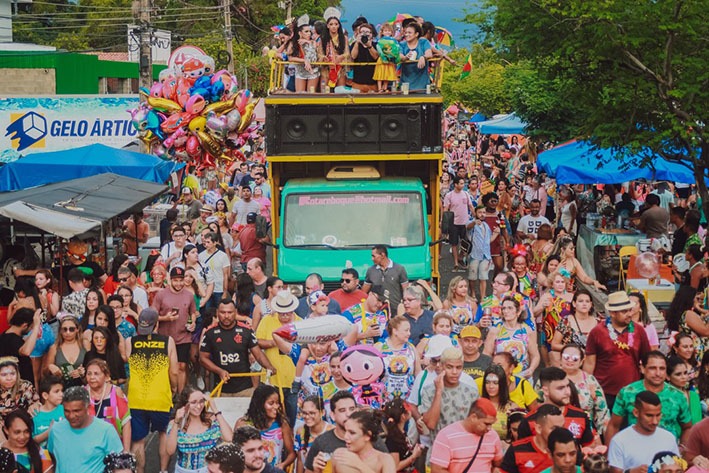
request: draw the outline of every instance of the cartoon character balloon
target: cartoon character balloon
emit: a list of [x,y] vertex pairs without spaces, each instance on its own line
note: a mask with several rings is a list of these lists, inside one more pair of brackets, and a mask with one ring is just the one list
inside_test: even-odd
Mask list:
[[194,162],[200,170],[215,167],[217,159],[230,160],[244,156],[235,148],[248,141],[252,132],[253,112],[256,105],[249,90],[238,90],[238,82],[232,74],[225,70],[216,71],[215,61],[200,49],[192,46],[182,46],[175,51],[168,62],[168,68],[160,72],[158,81],[148,89],[140,89],[145,101],[137,108],[130,111],[133,124],[142,140],[157,154],[166,159]]
[[384,358],[380,351],[372,346],[364,345],[354,345],[343,351],[340,361],[342,377],[354,387],[352,391],[358,404],[368,405],[376,409],[382,408],[384,395],[384,385],[380,382],[385,370]]

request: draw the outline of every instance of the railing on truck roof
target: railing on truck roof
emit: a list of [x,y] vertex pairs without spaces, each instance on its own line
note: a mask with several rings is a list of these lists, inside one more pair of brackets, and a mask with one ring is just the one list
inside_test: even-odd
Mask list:
[[[276,60],[272,60],[271,64],[269,84],[269,94],[287,94],[292,92],[286,90],[283,81],[285,74],[285,68],[290,65],[303,65],[299,62],[295,62]],[[427,62],[431,76],[430,86],[425,90],[410,90],[407,92],[413,94],[432,93],[436,93],[440,92],[443,77],[444,63],[443,58],[430,58]],[[341,66],[346,68],[368,66],[376,66],[377,62],[369,62],[365,63],[357,62],[342,62],[336,65]],[[312,62],[311,66],[323,66],[328,68],[337,64],[329,62]],[[388,94],[406,94],[400,90],[394,90]],[[316,89],[313,93],[324,93]],[[401,61],[404,63],[417,61]],[[398,89],[395,84],[394,89]]]

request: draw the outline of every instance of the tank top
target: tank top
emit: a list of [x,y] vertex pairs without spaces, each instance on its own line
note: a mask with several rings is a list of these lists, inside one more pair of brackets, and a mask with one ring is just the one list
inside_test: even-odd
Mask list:
[[151,335],[136,335],[131,340],[131,351],[129,362],[131,376],[128,388],[128,396],[130,408],[158,412],[169,412],[172,406],[172,395],[169,374],[170,365],[168,352],[169,336],[153,334]]
[[59,367],[62,372],[62,376],[64,380],[65,388],[76,386],[80,386],[83,384],[81,378],[73,378],[69,377],[69,373],[83,365],[85,356],[87,352],[83,346],[80,345],[79,354],[74,363],[69,362],[64,354],[61,346],[57,348],[54,364]]
[[512,331],[502,325],[499,330],[496,342],[496,348],[495,353],[507,352],[511,353],[520,364],[523,370],[529,369],[529,360],[527,348],[529,340],[529,336],[525,327],[523,326]]

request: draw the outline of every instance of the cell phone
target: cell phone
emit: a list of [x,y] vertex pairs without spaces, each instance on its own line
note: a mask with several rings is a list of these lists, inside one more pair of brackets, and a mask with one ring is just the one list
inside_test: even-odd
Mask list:
[[177,307],[172,307],[172,312],[177,313],[179,313],[179,308]]

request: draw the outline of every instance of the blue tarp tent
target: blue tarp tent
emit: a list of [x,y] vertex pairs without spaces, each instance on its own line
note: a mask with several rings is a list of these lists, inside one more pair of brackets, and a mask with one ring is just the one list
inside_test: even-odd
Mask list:
[[[606,184],[624,182],[636,179],[663,180],[681,183],[694,183],[695,179],[691,170],[679,163],[669,161],[657,156],[653,161],[652,166],[631,166],[625,169],[623,161],[615,157],[617,153],[610,149],[596,148],[588,141],[572,141],[540,153],[537,162],[538,169],[555,178],[559,184]],[[644,156],[638,155],[626,158],[632,161],[640,161]]]
[[486,116],[480,112],[477,112],[470,118],[469,123],[476,123],[483,122],[487,120]]
[[514,134],[521,134],[525,132],[526,124],[522,120],[513,113],[490,120],[478,123],[478,130],[483,134],[501,134],[505,135]]
[[162,184],[169,179],[170,174],[185,167],[184,163],[163,160],[155,156],[114,148],[98,144],[78,148],[53,152],[31,154],[0,167],[0,192],[15,191],[43,185],[106,173],[110,173]]

